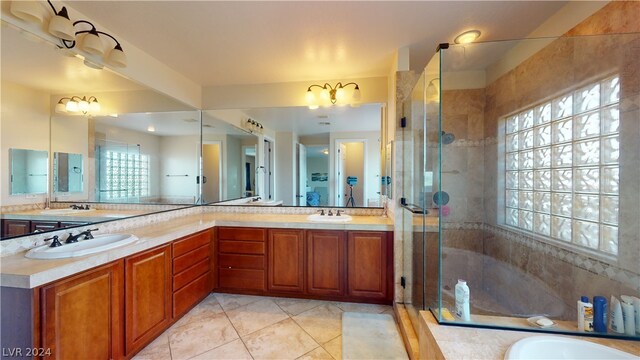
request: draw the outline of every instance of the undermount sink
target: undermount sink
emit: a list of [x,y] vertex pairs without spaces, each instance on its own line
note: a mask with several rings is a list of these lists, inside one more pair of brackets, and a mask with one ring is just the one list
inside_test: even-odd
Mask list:
[[338,216],[334,215],[332,216],[316,214],[312,214],[314,215],[309,215],[307,218],[308,220],[313,222],[334,223],[341,223],[348,222],[352,220],[352,217],[348,215],[343,215],[345,214]]
[[505,356],[505,360],[522,360],[545,359],[578,359],[582,360],[599,359],[615,360],[620,359],[639,359],[635,355],[595,343],[566,337],[550,336],[532,336],[518,341],[511,345]]
[[259,201],[248,200],[245,205],[262,206],[277,206],[282,205],[283,201],[281,200],[257,200]]
[[55,247],[50,247],[49,244],[34,248],[30,250],[26,253],[25,257],[33,259],[56,259],[83,256],[107,250],[133,243],[139,239],[133,234],[103,234],[101,235],[95,235],[93,239],[81,240],[76,243],[67,244],[63,242],[63,246]]
[[40,211],[40,214],[47,215],[56,215],[71,214],[84,213],[96,210],[94,209],[84,209],[82,210],[78,209],[65,208],[61,209],[48,209]]

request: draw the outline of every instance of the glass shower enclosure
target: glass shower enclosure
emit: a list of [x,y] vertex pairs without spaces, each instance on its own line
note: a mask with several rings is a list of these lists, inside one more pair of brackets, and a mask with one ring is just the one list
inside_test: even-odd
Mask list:
[[[441,324],[504,328],[640,339],[640,146],[640,34],[627,34],[542,38],[442,46],[428,64],[402,107],[405,124],[402,132],[404,179],[402,216],[404,233],[404,274],[407,280],[403,301],[415,325],[419,310],[430,310]],[[604,298],[609,307],[604,329],[577,320],[581,297],[593,304],[595,296]],[[469,288],[470,318],[466,319],[457,305],[455,287],[459,280],[465,280]],[[618,302],[625,316],[621,321],[616,316]],[[551,323],[536,321],[546,317]]]

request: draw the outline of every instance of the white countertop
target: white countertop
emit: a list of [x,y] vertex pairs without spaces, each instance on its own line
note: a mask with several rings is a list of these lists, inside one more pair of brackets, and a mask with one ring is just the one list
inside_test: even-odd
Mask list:
[[0,286],[23,288],[33,288],[89,269],[172,241],[181,237],[217,226],[260,227],[310,229],[345,230],[393,231],[393,223],[390,218],[378,216],[353,216],[352,222],[344,223],[315,223],[307,220],[307,215],[224,213],[202,213],[176,218],[166,222],[125,230],[121,232],[135,234],[140,240],[129,245],[98,253],[81,257],[50,260],[42,260],[30,259],[24,257],[25,252],[0,258]]

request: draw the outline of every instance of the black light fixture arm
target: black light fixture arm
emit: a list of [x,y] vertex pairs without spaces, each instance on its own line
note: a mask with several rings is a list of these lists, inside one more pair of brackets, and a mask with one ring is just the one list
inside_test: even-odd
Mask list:
[[107,33],[100,31],[95,31],[99,34],[105,35],[106,36],[112,39],[116,44],[115,48],[119,50],[122,50],[121,44],[119,42],[115,37]]

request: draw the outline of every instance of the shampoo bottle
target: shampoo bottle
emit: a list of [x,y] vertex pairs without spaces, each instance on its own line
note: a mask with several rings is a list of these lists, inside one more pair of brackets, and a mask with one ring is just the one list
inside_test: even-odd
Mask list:
[[455,298],[456,316],[463,321],[470,321],[470,292],[465,280],[459,280],[455,287]]
[[610,326],[612,331],[616,333],[624,333],[624,323],[623,319],[622,308],[619,300],[615,296],[611,296],[611,324]]
[[602,296],[595,296],[593,299],[594,317],[593,321],[594,327],[595,332],[603,333],[607,333],[607,304],[606,299]]
[[636,297],[632,297],[633,299],[634,307],[635,327],[636,335],[640,335],[640,298]]
[[621,303],[623,320],[624,324],[624,333],[631,336],[635,335],[636,331],[634,303],[633,297],[625,295],[620,296]]
[[578,331],[585,332],[593,332],[593,305],[589,301],[588,297],[582,296],[580,300],[577,303],[577,313],[578,311],[577,323]]

